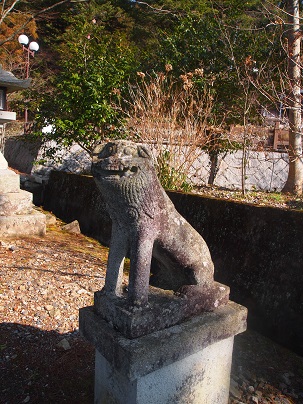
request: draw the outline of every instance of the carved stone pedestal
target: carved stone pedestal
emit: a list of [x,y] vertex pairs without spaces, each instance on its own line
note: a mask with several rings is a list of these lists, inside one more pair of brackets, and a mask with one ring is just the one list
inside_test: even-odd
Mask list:
[[32,198],[32,194],[26,191],[20,190],[20,179],[18,174],[8,169],[8,164],[0,151],[0,237],[15,237],[31,235],[44,235],[46,231],[46,220],[45,215],[33,209]]
[[114,329],[111,324],[102,318],[93,307],[80,308],[80,330],[83,336],[95,346],[96,350],[95,387],[95,404],[166,404],[170,403],[207,404],[227,404],[229,392],[230,372],[234,335],[246,330],[247,309],[230,301],[226,306],[220,307],[213,312],[203,313],[176,325],[137,338],[129,339]]

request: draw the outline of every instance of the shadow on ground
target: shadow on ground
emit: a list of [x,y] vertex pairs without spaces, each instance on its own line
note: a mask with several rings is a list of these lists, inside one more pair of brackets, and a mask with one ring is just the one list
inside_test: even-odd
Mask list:
[[1,403],[11,404],[24,403],[57,403],[84,404],[93,403],[94,348],[80,338],[77,332],[73,333],[60,334],[54,331],[44,331],[34,327],[13,323],[1,323],[0,328],[0,367]]
[[[30,403],[42,404],[53,403],[86,404],[93,403],[94,348],[80,337],[77,331],[70,333],[61,334],[54,331],[44,331],[34,327],[13,323],[1,323],[0,328],[0,367],[1,403],[9,404]],[[303,359],[295,354],[253,331],[248,331],[235,337],[235,341],[231,379],[230,404],[239,403],[259,403],[296,404],[303,403]]]

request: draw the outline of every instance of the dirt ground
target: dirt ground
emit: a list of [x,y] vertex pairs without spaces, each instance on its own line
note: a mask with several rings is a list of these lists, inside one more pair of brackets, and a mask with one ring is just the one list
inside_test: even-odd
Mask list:
[[[106,260],[108,251],[97,242],[80,234],[71,234],[62,230],[62,223],[49,215],[49,224],[46,236],[4,240],[0,241],[0,354],[0,403],[12,404],[27,403],[56,403],[85,404],[93,401],[94,348],[79,336],[78,327],[78,309],[93,304],[93,292],[100,289],[104,282]],[[250,330],[236,337],[231,378],[230,404],[241,403],[303,403],[303,358],[296,355],[257,333]]]

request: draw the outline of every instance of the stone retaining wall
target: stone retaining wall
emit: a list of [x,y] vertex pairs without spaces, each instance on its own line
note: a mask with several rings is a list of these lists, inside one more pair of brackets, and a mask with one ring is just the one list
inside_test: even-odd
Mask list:
[[[220,154],[218,158],[218,165],[214,185],[231,189],[241,189],[242,185],[242,177],[245,177],[245,188],[248,190],[280,191],[285,183],[288,175],[288,157],[286,153],[270,152],[263,152],[251,151],[246,154],[246,172],[244,176],[242,174],[243,154],[241,150],[233,153]],[[47,179],[52,170],[56,170],[80,174],[90,172],[91,161],[89,155],[79,146],[75,144],[69,149],[59,148],[55,159],[46,159],[43,165],[33,164],[34,160],[38,160],[42,158],[42,149],[39,142],[31,142],[25,138],[15,137],[7,139],[5,144],[4,155],[9,164],[9,166],[27,174],[31,174],[37,178],[41,177],[38,182],[42,182],[41,178]],[[194,184],[198,186],[207,184],[210,176],[210,169],[211,165],[209,155],[202,151],[198,151],[198,156],[192,165],[188,173],[188,179]],[[51,148],[59,146],[54,142],[50,142],[42,147],[45,148]]]
[[[210,249],[215,265],[215,279],[231,287],[231,299],[247,307],[249,311],[248,321],[249,326],[270,337],[274,340],[298,352],[303,355],[303,270],[303,212],[252,206],[223,200],[211,199],[195,195],[169,192],[170,197],[178,210],[205,239]],[[105,209],[105,205],[95,185],[92,177],[56,172],[52,172],[44,196],[43,207],[67,222],[78,219],[82,232],[96,238],[105,245],[109,244],[111,227],[111,223]]]

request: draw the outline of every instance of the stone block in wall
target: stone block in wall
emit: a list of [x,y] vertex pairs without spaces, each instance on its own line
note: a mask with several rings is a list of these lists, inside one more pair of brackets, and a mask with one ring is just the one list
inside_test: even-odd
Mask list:
[[[23,137],[15,137],[6,139],[5,148],[5,155],[11,167],[16,169],[23,173],[36,175],[36,181],[39,182],[39,176],[44,180],[48,179],[51,171],[56,170],[79,174],[90,173],[91,159],[88,153],[82,149],[79,145],[75,144],[68,148],[64,148],[53,141],[41,146],[39,142],[32,142]],[[280,191],[286,181],[288,172],[288,157],[286,153],[249,151],[246,174],[246,187],[248,190],[252,189],[270,191]],[[221,153],[218,157],[218,171],[213,185],[230,189],[241,189],[242,185],[242,180],[241,176],[242,168],[242,151],[240,150],[233,153]],[[210,174],[210,162],[209,155],[205,152],[199,149],[197,153],[197,158],[193,160],[191,168],[188,171],[188,180],[199,187],[207,184]],[[43,155],[43,149],[57,148],[54,158],[49,158],[45,159]],[[45,161],[43,165],[34,163],[42,159]]]
[[[247,190],[281,191],[286,181],[288,173],[288,158],[286,154],[275,152],[264,152],[248,151],[247,158],[245,180],[245,186]],[[243,155],[242,151],[237,151],[237,152],[219,156],[218,172],[215,178],[214,185],[230,189],[242,189],[242,173]]]

